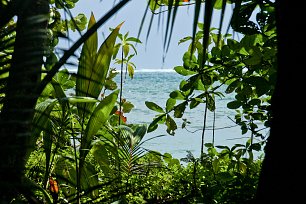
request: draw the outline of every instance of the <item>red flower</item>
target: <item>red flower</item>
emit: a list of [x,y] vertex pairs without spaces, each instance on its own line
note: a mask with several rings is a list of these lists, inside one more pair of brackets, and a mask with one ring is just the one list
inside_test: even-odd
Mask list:
[[57,181],[55,180],[51,177],[49,179],[49,183],[50,187],[49,188],[52,194],[58,194],[59,189]]
[[124,113],[120,111],[116,111],[115,114],[121,117],[119,118],[125,123],[126,123],[127,119],[123,114]]

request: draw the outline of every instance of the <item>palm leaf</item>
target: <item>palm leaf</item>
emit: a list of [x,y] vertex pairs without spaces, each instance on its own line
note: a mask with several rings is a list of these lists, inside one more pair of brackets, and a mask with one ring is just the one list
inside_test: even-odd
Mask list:
[[44,78],[40,84],[39,88],[37,90],[38,94],[40,94],[48,83],[50,82],[57,72],[67,61],[70,57],[74,55],[75,52],[89,37],[96,32],[98,28],[102,25],[109,19],[124,6],[128,3],[129,0],[122,0],[117,4],[108,12],[102,17],[89,29],[69,48],[59,60],[52,68]]
[[[114,45],[122,23],[116,27],[100,47],[97,52],[97,46],[98,40],[96,32],[85,42],[81,53],[79,65],[77,74],[76,87],[76,95],[79,96],[92,97],[98,99],[104,85],[107,74],[109,69],[111,58],[113,54]],[[79,104],[78,107],[78,112],[80,117],[83,118],[87,114],[91,113],[93,108],[94,104]],[[95,20],[92,14],[88,26],[88,30],[95,24]]]

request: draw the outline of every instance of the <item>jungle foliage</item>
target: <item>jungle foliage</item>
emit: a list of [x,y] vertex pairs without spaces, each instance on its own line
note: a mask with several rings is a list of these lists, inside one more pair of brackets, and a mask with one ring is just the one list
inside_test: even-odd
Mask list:
[[[205,2],[205,17],[202,23],[199,18],[203,1],[172,1],[148,0],[148,8],[153,15],[160,15],[167,9],[167,27],[164,48],[166,53],[170,42],[176,14],[180,6],[195,5],[194,27],[193,34],[182,39],[178,43],[191,43],[182,58],[182,65],[174,67],[175,73],[188,77],[178,85],[178,89],[171,92],[164,108],[154,102],[146,101],[146,106],[157,113],[151,124],[129,124],[124,114],[129,112],[133,113],[133,105],[122,96],[124,68],[132,81],[136,65],[131,61],[138,53],[133,43],[143,43],[136,37],[131,37],[128,33],[122,34],[119,29],[125,24],[114,25],[105,41],[99,46],[97,30],[102,24],[129,1],[120,1],[112,10],[97,21],[92,13],[88,18],[82,14],[73,17],[69,11],[79,0],[69,0],[41,1],[36,10],[42,5],[49,6],[48,12],[26,13],[20,12],[36,1],[29,0],[21,5],[14,1],[2,0],[0,4],[0,63],[1,124],[1,155],[10,152],[1,166],[1,184],[9,187],[1,188],[0,198],[5,202],[18,203],[216,203],[251,203],[255,197],[261,171],[262,157],[254,158],[254,151],[263,152],[267,137],[261,131],[271,127],[272,114],[271,101],[276,86],[277,49],[275,3],[271,1],[231,1],[219,0]],[[200,158],[196,158],[188,151],[185,158],[174,158],[168,153],[163,154],[143,148],[146,133],[155,131],[162,124],[166,125],[168,135],[175,135],[175,131],[179,128],[176,120],[182,119],[187,108],[192,110],[198,108],[200,104],[204,104],[203,126]],[[227,108],[236,110],[235,123],[240,126],[242,134],[252,133],[246,144],[236,144],[231,147],[221,146],[205,139],[207,111],[214,113],[217,107],[216,97],[225,97],[231,93],[235,99],[227,104]],[[222,33],[222,20],[219,28],[211,28],[209,17],[214,9],[220,11],[223,16],[227,4],[234,5],[233,15],[229,26],[240,35],[242,39],[234,39],[230,33]],[[69,39],[69,31],[83,33],[78,41],[65,51],[57,49],[59,39]],[[24,58],[20,58],[20,41],[19,37],[25,29],[23,40],[28,40],[29,54]],[[70,57],[78,57],[77,73],[72,73],[64,67]],[[121,72],[119,86],[114,80],[118,73],[116,69],[111,67],[112,62],[118,65]],[[32,79],[30,85],[22,81],[25,88],[19,89],[17,81]],[[21,20],[24,15],[32,18],[20,22],[13,19],[16,14]],[[69,15],[71,19],[63,19],[60,10]],[[31,68],[29,73],[22,67],[23,63]],[[184,118],[182,128],[188,126],[189,121]],[[27,26],[30,21],[34,26],[26,29],[19,25]],[[23,132],[25,136],[15,145],[14,140],[18,140]],[[33,39],[38,39],[36,46],[32,47]],[[79,46],[83,46],[80,53],[75,53]],[[12,114],[17,114],[16,119],[12,119]],[[12,11],[19,7],[17,14]]]

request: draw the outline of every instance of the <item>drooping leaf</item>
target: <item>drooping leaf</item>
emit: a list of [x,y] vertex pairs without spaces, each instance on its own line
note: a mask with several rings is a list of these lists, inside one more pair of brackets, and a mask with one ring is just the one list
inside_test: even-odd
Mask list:
[[175,134],[175,129],[176,131],[177,127],[176,123],[170,115],[167,115],[166,118],[166,122],[167,130],[166,130],[168,134],[173,135]]
[[36,105],[35,112],[33,119],[33,126],[34,126],[32,134],[33,142],[36,141],[40,134],[43,130],[47,129],[47,121],[49,120],[51,111],[57,102],[57,99],[48,99]]

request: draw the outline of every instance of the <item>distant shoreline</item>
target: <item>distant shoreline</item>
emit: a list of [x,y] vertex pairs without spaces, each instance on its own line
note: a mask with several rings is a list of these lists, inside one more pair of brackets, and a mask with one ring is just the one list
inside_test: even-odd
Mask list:
[[[135,71],[134,69],[135,73],[141,73],[145,72],[146,73],[152,72],[156,73],[154,72],[170,73],[175,73],[175,70],[173,69],[135,69]],[[68,69],[68,71],[72,73],[76,73],[77,69]],[[116,70],[116,72],[120,73],[120,70]],[[124,70],[123,72],[125,73],[126,71]]]

